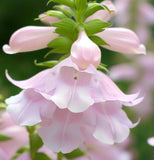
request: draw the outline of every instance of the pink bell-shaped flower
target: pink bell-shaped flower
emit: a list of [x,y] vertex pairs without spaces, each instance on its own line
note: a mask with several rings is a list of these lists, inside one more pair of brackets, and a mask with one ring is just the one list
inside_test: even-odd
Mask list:
[[97,67],[100,62],[101,56],[101,52],[98,46],[93,42],[89,39],[85,31],[81,31],[79,34],[79,36],[77,40],[73,43],[71,50],[71,58],[74,63],[80,68],[78,69],[84,69],[89,68],[87,67],[91,64],[95,66],[97,69]]

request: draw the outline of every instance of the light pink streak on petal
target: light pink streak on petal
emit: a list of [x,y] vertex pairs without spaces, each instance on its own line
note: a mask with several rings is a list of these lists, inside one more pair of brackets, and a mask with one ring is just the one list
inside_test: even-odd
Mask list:
[[81,31],[79,34],[79,36],[77,40],[72,44],[71,51],[71,58],[74,63],[82,70],[86,69],[91,64],[95,66],[97,69],[98,64],[100,63],[101,57],[101,52],[99,48],[94,42],[89,39],[85,31]]
[[55,28],[53,27],[44,27],[30,26],[26,26],[28,27],[24,27],[16,31],[11,37],[8,46],[7,44],[3,46],[3,50],[4,52],[9,54],[13,54],[21,52],[27,52],[41,49],[46,48],[48,43],[52,40],[58,36],[55,32],[54,34]]
[[98,105],[99,112],[98,110],[96,129],[94,133],[94,137],[104,143],[111,144],[117,143],[121,143],[123,141],[128,137],[129,133],[129,128],[133,126],[133,125],[125,113],[121,108],[121,104],[118,102],[107,102],[103,104],[99,106]]
[[72,113],[67,110],[63,109],[57,109],[53,118],[51,126],[45,127],[42,126],[38,131],[39,134],[43,140],[44,144],[54,152],[59,152],[68,153],[79,147],[82,142],[83,144],[83,136],[81,132],[81,114],[76,114]]
[[154,137],[150,137],[152,138],[148,138],[147,143],[148,141],[148,144],[154,147]]
[[114,5],[111,1],[104,1],[100,4],[104,4],[105,5],[110,9],[111,13],[109,13],[106,9],[102,10],[100,10],[96,12],[92,15],[85,20],[88,21],[94,19],[99,19],[103,21],[107,21],[111,19],[116,13],[116,9]]
[[0,159],[3,160],[7,160],[7,153],[5,153],[0,147]]
[[[42,18],[39,20],[46,24],[49,24],[54,23],[59,21],[59,19],[57,17],[51,16],[46,17],[47,15],[43,13],[44,14],[41,14],[40,13],[39,18]],[[46,18],[43,18],[44,17]]]
[[116,81],[124,81],[122,80],[128,81],[132,81],[138,78],[138,73],[137,69],[130,64],[119,64],[121,65],[116,65],[110,68],[110,75],[111,79],[115,80]]
[[60,72],[60,76],[57,80],[57,84],[56,89],[53,96],[52,95],[51,100],[60,108],[68,108],[70,111],[75,112],[81,112],[85,110],[91,105],[94,103],[94,102],[91,96],[91,90],[90,92],[91,83],[91,79],[92,75],[90,74],[85,73],[81,72],[78,72],[72,68],[67,67],[63,67]]
[[[40,94],[36,92],[31,89],[29,89],[21,92],[18,95],[10,97],[11,98],[6,99],[6,104],[8,104],[7,110],[16,124],[23,126],[25,125],[32,126],[42,121],[41,116],[46,118],[44,114],[45,112],[44,110],[41,114],[41,109],[42,107],[46,107],[46,109],[49,107],[55,107],[51,105],[53,104],[52,103],[43,98]],[[47,110],[51,112],[55,110]]]
[[110,50],[123,53],[130,54],[146,54],[146,50],[144,45],[139,43],[141,42],[140,41],[136,34],[132,31],[128,29],[122,28],[109,28],[105,29],[106,30],[97,34],[96,35],[100,37],[106,41],[110,46],[106,45],[101,46],[103,47]]
[[96,92],[94,96],[96,96],[95,99],[96,97],[95,101],[97,102],[114,101],[122,101],[120,102],[124,105],[130,106],[133,106],[141,102],[143,100],[142,96],[141,98],[137,98],[139,94],[139,92],[134,94],[127,95],[122,92],[110,78],[103,73],[101,72],[99,72],[98,77],[98,82],[99,80],[98,87],[98,88],[100,92]]

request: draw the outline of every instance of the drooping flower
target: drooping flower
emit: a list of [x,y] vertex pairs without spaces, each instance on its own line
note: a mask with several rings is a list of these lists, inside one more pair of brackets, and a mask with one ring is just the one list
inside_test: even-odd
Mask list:
[[[26,93],[31,92],[29,89],[24,90],[25,94],[19,95],[12,97],[7,100],[8,106],[7,110],[10,114],[16,123],[20,125],[30,125],[30,126],[35,124],[40,123],[40,128],[38,132],[44,143],[44,144],[54,152],[59,152],[68,153],[81,146],[87,137],[92,137],[97,140],[107,144],[120,143],[128,137],[129,133],[129,128],[135,127],[133,123],[130,121],[125,113],[122,109],[121,103],[117,101],[111,101],[103,102],[95,104],[90,107],[85,111],[80,113],[73,113],[66,109],[61,109],[52,102],[46,99],[41,95],[39,93],[35,93],[35,97],[33,96],[27,96]],[[38,101],[36,101],[36,97],[39,97],[40,107],[37,108]],[[40,117],[36,116],[30,116],[35,114],[38,113]]]
[[7,110],[15,122],[20,125],[26,125],[31,126],[39,123],[41,127],[38,131],[45,145],[53,151],[67,153],[79,147],[84,141],[89,134],[101,142],[109,144],[119,143],[126,139],[129,134],[129,128],[135,127],[134,126],[122,109],[122,104],[129,106],[137,105],[143,98],[137,98],[138,94],[126,95],[104,74],[96,70],[94,66],[90,65],[87,69],[82,71],[72,62],[70,56],[53,68],[41,72],[28,80],[22,81],[14,81],[7,75],[8,79],[14,84],[23,89],[20,94],[10,97],[5,101],[8,105]]
[[[73,112],[81,112],[85,110],[96,102],[112,100],[116,100],[120,101],[124,105],[132,106],[142,99],[137,99],[138,93],[130,95],[125,95],[106,75],[97,70],[93,65],[89,65],[89,66],[86,70],[80,71],[78,67],[73,63],[70,57],[61,62],[52,69],[47,69],[27,80],[21,81],[14,81],[7,73],[7,78],[14,84],[19,87],[23,89],[32,89],[36,92],[39,93],[43,96],[48,100],[52,100],[58,107],[62,109],[67,108]],[[32,94],[31,96],[36,96]]]
[[74,42],[71,48],[71,58],[74,63],[81,69],[87,69],[90,64],[94,65],[94,66],[96,69],[99,63],[100,63],[101,57],[101,52],[98,46],[87,37],[89,36],[87,36],[85,31],[81,31],[79,34],[79,35],[78,39]]

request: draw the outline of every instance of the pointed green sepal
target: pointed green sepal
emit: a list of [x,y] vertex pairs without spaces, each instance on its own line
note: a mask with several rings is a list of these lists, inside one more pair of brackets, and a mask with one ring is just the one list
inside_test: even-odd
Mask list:
[[68,6],[72,8],[76,7],[74,5],[74,0],[49,0],[48,3],[48,4],[52,2],[58,3],[64,5]]
[[76,149],[70,153],[64,154],[62,155],[68,159],[73,159],[84,156],[87,156],[85,152],[84,152],[79,149]]
[[65,53],[69,53],[70,52],[71,44],[72,46],[72,41],[66,37],[59,37],[53,40],[47,45],[49,48],[53,48],[52,51],[52,53],[63,53],[61,54]]
[[52,23],[53,28],[54,27],[57,27],[55,31],[57,33],[63,36],[65,36],[69,38],[74,41],[78,38],[77,37],[78,34],[76,30],[76,24],[72,19],[66,18],[64,19],[61,20],[61,21],[54,23]]
[[0,142],[5,141],[11,140],[12,138],[0,133]]
[[62,12],[58,11],[50,10],[44,13],[48,16],[52,16],[56,17],[60,19],[67,18],[66,15],[65,16]]
[[69,18],[74,17],[75,17],[75,14],[72,9],[69,9],[65,7],[62,5],[55,5],[54,8],[57,9],[62,12],[65,16]]
[[108,66],[102,63],[100,63],[97,68],[98,70],[103,71],[104,71],[109,74],[109,71],[106,67]]
[[104,8],[101,4],[94,2],[90,2],[89,1],[88,6],[84,13],[84,17],[85,19],[92,15],[96,12],[100,10],[103,10]]
[[40,66],[47,67],[51,68],[58,64],[58,61],[56,60],[47,61],[39,63],[38,64],[36,59],[34,62],[34,63],[36,66]]
[[105,29],[103,28],[109,27],[113,24],[111,23],[106,22],[99,20],[101,19],[94,19],[92,20],[91,20],[85,23],[85,28],[88,36],[91,35],[101,32]]
[[97,36],[90,36],[89,38],[95,43],[99,46],[106,45],[110,46],[109,45],[108,43],[107,43],[101,38]]

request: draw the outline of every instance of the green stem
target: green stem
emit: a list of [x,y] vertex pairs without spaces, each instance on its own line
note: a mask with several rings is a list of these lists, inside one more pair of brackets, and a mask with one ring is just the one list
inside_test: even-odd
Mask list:
[[35,126],[30,127],[32,126],[28,126],[26,127],[28,132],[29,132],[29,139],[30,151],[30,155],[32,160],[35,160],[35,152],[33,152],[32,145],[33,136],[35,131]]
[[59,152],[57,155],[57,160],[62,160],[63,156],[63,153]]

